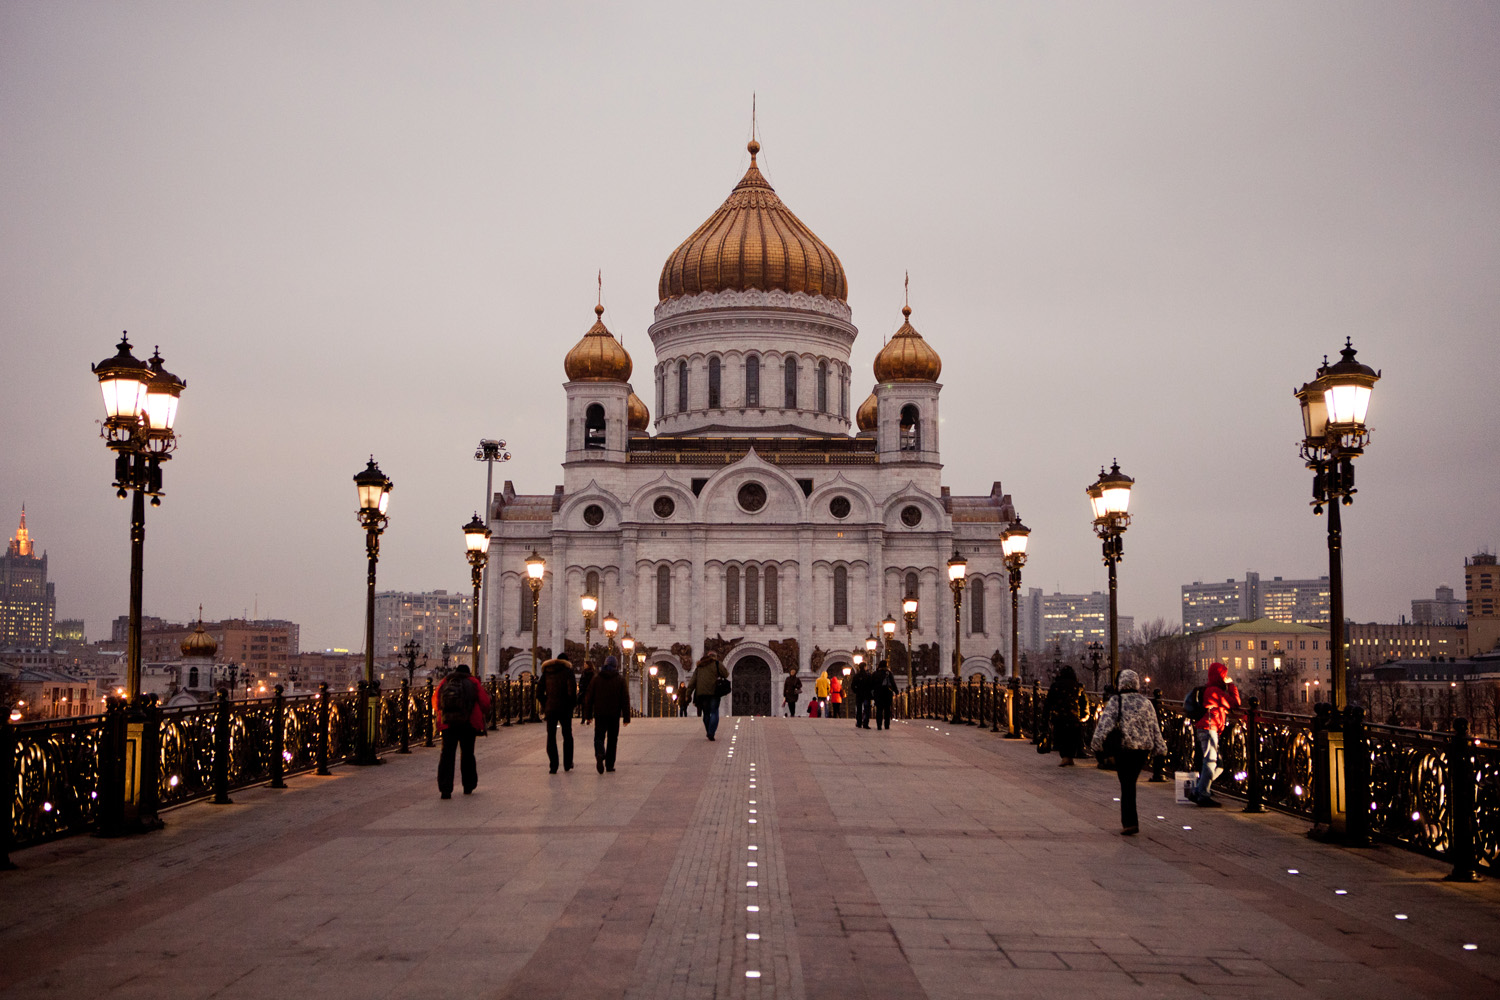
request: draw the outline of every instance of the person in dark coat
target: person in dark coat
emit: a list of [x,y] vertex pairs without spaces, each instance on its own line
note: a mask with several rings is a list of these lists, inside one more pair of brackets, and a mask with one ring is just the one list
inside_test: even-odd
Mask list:
[[588,706],[589,704],[587,694],[589,687],[596,675],[595,669],[591,663],[586,662],[584,667],[578,679],[578,699],[580,707],[580,723],[586,725],[590,723],[591,717]]
[[852,676],[850,684],[855,708],[854,714],[857,728],[869,729],[870,708],[873,691],[873,675],[862,660]]
[[708,741],[714,741],[719,719],[720,697],[717,693],[717,682],[719,678],[729,679],[729,674],[716,655],[709,653],[700,659],[693,673],[691,687],[694,702],[703,720]]
[[1083,734],[1082,720],[1087,709],[1086,695],[1071,666],[1064,665],[1059,671],[1049,688],[1044,704],[1044,713],[1050,725],[1053,745],[1058,751],[1062,759],[1059,766],[1073,766],[1075,757],[1081,755]]
[[[450,799],[454,781],[455,755],[461,756],[462,789],[465,795],[471,794],[477,785],[477,764],[474,752],[476,734],[485,732],[485,718],[491,702],[488,692],[471,676],[469,666],[461,663],[434,691],[432,709],[442,741],[437,778],[441,799]],[[449,689],[445,699],[445,688]],[[446,699],[448,708],[443,707]]]
[[898,686],[886,660],[880,660],[872,676],[872,698],[874,705],[877,731],[881,729],[889,730],[892,716],[892,702]]
[[585,693],[583,700],[583,715],[594,719],[594,749],[596,760],[596,768],[599,773],[613,772],[615,768],[617,745],[621,722],[628,726],[630,719],[630,706],[628,686],[619,671],[616,657],[612,655],[606,657],[602,668]]
[[796,705],[802,689],[802,682],[795,672],[788,672],[783,684],[783,695],[788,717],[796,717]]
[[570,662],[560,657],[543,662],[537,700],[543,705],[547,734],[547,751],[550,773],[557,773],[559,762],[557,742],[557,729],[562,729],[562,763],[565,771],[572,771],[574,761],[574,746],[571,719],[577,696],[576,678]]

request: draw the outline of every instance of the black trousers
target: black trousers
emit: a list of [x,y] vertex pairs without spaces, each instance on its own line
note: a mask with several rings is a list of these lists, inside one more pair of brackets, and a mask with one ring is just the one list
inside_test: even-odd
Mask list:
[[856,698],[855,703],[855,707],[856,723],[858,727],[868,728],[870,718],[871,698]]
[[786,699],[786,701],[789,717],[795,717],[798,697],[795,695]]
[[471,791],[477,786],[477,765],[474,751],[476,732],[468,723],[458,723],[441,730],[442,740],[437,778],[440,794],[451,795],[454,784],[455,754],[461,755],[461,771],[462,787],[466,792]]
[[1136,789],[1137,779],[1148,758],[1148,750],[1123,748],[1115,759],[1120,788],[1121,824],[1124,829],[1135,828],[1139,826],[1137,810]]
[[572,769],[574,761],[574,746],[571,711],[566,713],[548,713],[546,717],[547,735],[547,752],[550,770],[555,772],[558,768],[559,760],[557,742],[557,728],[562,727],[562,763],[565,769]]
[[621,723],[618,714],[611,719],[596,718],[593,741],[596,760],[602,759],[608,770],[613,770],[615,766],[618,738]]
[[889,729],[892,716],[892,698],[875,698],[875,716],[877,729]]

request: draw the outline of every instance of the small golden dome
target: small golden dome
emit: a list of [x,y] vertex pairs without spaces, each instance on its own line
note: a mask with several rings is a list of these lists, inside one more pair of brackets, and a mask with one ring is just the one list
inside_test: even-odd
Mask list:
[[748,146],[752,159],[749,169],[720,208],[669,256],[662,269],[659,285],[659,301],[706,292],[750,289],[801,292],[846,301],[847,279],[838,257],[787,208],[755,165],[760,144],[752,139]]
[[922,337],[909,322],[911,311],[910,306],[904,306],[902,312],[905,319],[902,326],[879,353],[874,362],[874,374],[878,382],[913,381],[937,381],[941,371],[941,361],[939,355]]
[[630,431],[647,431],[649,427],[650,415],[647,407],[637,394],[632,391],[629,395],[627,402],[627,426]]
[[868,431],[877,429],[878,411],[878,402],[875,394],[873,391],[859,407],[856,412],[856,424],[859,431]]
[[183,657],[212,658],[217,652],[218,646],[216,641],[204,628],[201,620],[193,633],[183,640],[179,647]]
[[603,304],[595,307],[596,322],[584,336],[566,355],[564,366],[569,381],[628,381],[633,368],[630,356],[602,322]]

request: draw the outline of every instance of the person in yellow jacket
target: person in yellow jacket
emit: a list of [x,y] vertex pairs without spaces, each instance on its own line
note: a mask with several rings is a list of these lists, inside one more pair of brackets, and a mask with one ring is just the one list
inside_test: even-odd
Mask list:
[[819,674],[815,682],[815,696],[820,702],[820,713],[826,717],[828,701],[831,691],[831,685],[826,669]]

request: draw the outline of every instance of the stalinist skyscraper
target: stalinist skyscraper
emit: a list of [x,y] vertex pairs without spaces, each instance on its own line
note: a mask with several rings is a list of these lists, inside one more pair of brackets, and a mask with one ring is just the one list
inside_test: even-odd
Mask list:
[[25,510],[23,505],[18,528],[4,556],[0,558],[0,648],[49,648],[53,642],[55,611],[54,585],[47,581],[47,554],[36,555],[26,524]]

